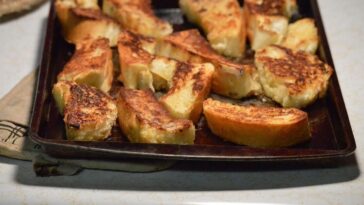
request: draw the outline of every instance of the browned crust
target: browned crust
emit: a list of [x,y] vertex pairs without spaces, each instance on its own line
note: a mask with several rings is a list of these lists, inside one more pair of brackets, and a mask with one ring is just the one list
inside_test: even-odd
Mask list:
[[279,124],[293,124],[300,121],[308,119],[307,113],[298,109],[294,108],[284,108],[268,107],[258,106],[260,107],[252,106],[240,106],[222,102],[215,100],[209,99],[205,100],[203,104],[204,108],[215,115],[218,115],[223,118],[238,122],[261,125],[266,124],[276,125]]
[[[179,81],[185,81],[190,73],[192,72],[192,68],[193,68],[191,64],[184,63],[182,62],[178,62],[176,68],[176,70],[173,77],[173,85],[177,85]],[[175,86],[171,89],[178,89]]]
[[[212,78],[212,74],[210,78],[206,79],[203,77],[207,75],[206,71],[204,69],[200,69],[197,73],[193,74],[192,78],[194,81],[193,87],[192,89],[194,93],[206,93],[202,95],[206,96],[204,98],[208,95],[210,90]],[[202,92],[205,90],[207,90],[206,92]]]
[[99,38],[94,40],[92,39],[84,39],[83,45],[76,49],[77,52],[82,52],[84,53],[92,51],[96,49],[97,48],[99,48],[103,50],[106,50],[110,48],[108,42],[109,44],[109,40],[107,38],[103,38],[101,37]]
[[261,4],[258,3],[257,0],[249,0],[244,2],[244,7],[246,7],[252,15],[253,14],[257,14],[274,15],[283,15],[284,13],[284,0],[263,0]]
[[115,5],[115,7],[120,8],[127,7],[131,7],[129,6],[135,7],[147,13],[152,14],[153,14],[153,10],[151,6],[151,0],[107,0],[110,2]]
[[64,111],[64,120],[67,125],[77,128],[79,128],[83,125],[88,124],[95,124],[105,118],[106,115],[111,111],[108,107],[108,104],[112,101],[111,97],[110,97],[101,91],[86,85],[79,85],[75,83],[69,82],[63,82],[70,85],[70,97],[67,101],[67,104]]
[[120,60],[122,59],[122,62],[128,63],[139,62],[144,62],[148,63],[155,57],[143,49],[142,45],[143,41],[148,42],[152,42],[155,40],[152,38],[146,37],[139,35],[137,35],[131,32],[127,31],[123,31],[119,36],[118,45]]
[[[189,108],[189,114],[188,119],[192,120],[195,124],[199,121],[202,110],[202,102],[206,99],[210,92],[213,72],[213,70],[207,69],[205,64],[192,64],[178,63],[173,79],[173,87],[163,96],[159,100],[163,103],[165,103],[165,100],[172,96],[177,92],[183,89],[188,89],[183,87],[192,82],[192,95],[196,97],[193,101],[193,105]],[[170,108],[174,104],[168,105]],[[186,100],[191,100],[189,99],[183,99]]]
[[[106,63],[106,61],[111,60],[112,52],[109,46],[109,40],[105,38],[99,38],[93,41],[91,39],[89,44],[87,38],[76,51],[70,60],[65,66],[62,72],[58,76],[59,79],[60,77],[76,71],[81,72],[89,70],[102,69]],[[97,49],[101,50],[101,55],[93,56],[92,53]]]
[[287,147],[307,140],[311,138],[309,129],[308,118],[306,113],[297,109],[292,109],[265,107],[239,106],[220,102],[209,99],[204,102],[204,112],[208,125],[212,132],[223,139],[234,143],[247,145],[249,146],[262,148],[273,147]]
[[285,53],[285,57],[282,59],[275,59],[268,57],[262,56],[260,58],[258,54],[257,60],[263,63],[266,69],[278,78],[291,79],[291,83],[287,84],[290,94],[294,95],[303,91],[308,87],[314,85],[318,81],[323,80],[323,76],[329,76],[333,73],[333,69],[328,65],[320,60],[317,56],[307,53],[303,51],[293,51],[287,48],[279,46],[271,46],[279,49]]
[[103,14],[101,10],[92,9],[84,8],[72,8],[71,10],[74,15],[82,19],[91,20],[103,20],[118,24],[118,22],[114,19],[107,15]]
[[200,93],[207,86],[209,89],[211,82],[211,77],[207,79],[203,77],[208,75],[205,69],[202,67],[196,72],[193,71],[193,66],[195,65],[180,62],[177,64],[177,68],[174,74],[173,79],[173,86],[163,98],[173,94],[175,91],[181,89],[182,86],[190,79],[194,81],[192,91],[195,93]]
[[116,5],[114,6],[122,11],[131,12],[133,9],[142,11],[144,13],[154,20],[157,24],[161,24],[162,25],[168,23],[168,21],[158,18],[154,13],[153,8],[152,10],[151,0],[108,0],[113,3],[112,4]]
[[201,35],[197,29],[190,29],[192,30],[187,30],[179,32],[173,33],[165,37],[164,40],[168,42],[184,49],[192,53],[200,56],[206,59],[206,60],[229,66],[240,70],[243,71],[243,66],[230,61],[217,53],[210,45]]
[[163,106],[156,98],[151,90],[138,90],[122,88],[121,87],[117,103],[123,103],[127,107],[130,112],[135,113],[137,119],[143,124],[147,124],[154,128],[162,130],[170,130],[172,126],[175,130],[184,130],[193,125],[189,120],[180,119],[176,119],[172,118],[168,112]]
[[139,34],[136,34],[130,31],[124,30],[121,34],[119,38],[119,40],[120,42],[131,47],[142,48],[142,44],[143,42],[152,43],[156,41],[155,38],[151,37],[144,36]]
[[218,55],[210,46],[208,42],[202,37],[197,29],[193,29],[189,30],[178,32],[173,33],[163,39],[167,41],[177,45],[186,47],[191,52],[201,54],[205,57],[208,57],[212,55]]

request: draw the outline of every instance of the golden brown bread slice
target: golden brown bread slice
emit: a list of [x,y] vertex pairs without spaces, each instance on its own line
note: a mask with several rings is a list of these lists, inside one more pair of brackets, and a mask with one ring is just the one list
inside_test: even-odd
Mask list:
[[117,115],[117,108],[111,97],[95,88],[85,85],[81,85],[68,81],[59,81],[53,88],[52,93],[61,114],[64,115],[64,120],[67,138],[71,140],[92,141],[98,141],[106,139],[110,135],[112,127],[115,122]]
[[197,30],[188,30],[174,33],[158,41],[158,44],[155,50],[155,54],[175,59],[184,62],[190,62],[199,63],[208,62],[214,64],[215,68],[212,84],[212,91],[218,94],[237,99],[248,96],[260,93],[261,89],[260,85],[257,80],[257,73],[254,66],[238,64],[230,61],[216,53],[210,46],[207,41],[203,38]]
[[292,14],[297,12],[297,5],[296,0],[245,0],[244,3],[244,12],[245,18],[247,22],[247,32],[251,47],[254,51],[265,47],[272,44],[280,44],[286,34],[288,25],[288,20]]
[[84,0],[56,0],[55,5],[56,12],[62,26],[62,31],[65,38],[69,43],[77,44],[81,42],[86,38],[97,39],[95,38],[103,37],[109,39],[110,46],[116,46],[117,38],[121,30],[120,25],[113,19],[103,14],[99,8],[97,4],[97,0],[90,1]]
[[313,102],[318,98],[323,97],[327,89],[330,77],[333,71],[333,69],[327,64],[319,60],[317,56],[301,51],[293,51],[287,48],[276,46],[269,46],[255,53],[255,63],[259,73],[259,77],[265,94],[280,104],[284,107],[294,107],[299,108],[304,107]]
[[250,15],[259,14],[274,16],[279,15],[285,16],[289,18],[298,11],[298,8],[296,0],[245,0],[244,3],[244,8],[246,8]]
[[245,51],[246,35],[246,28],[243,13],[237,0],[180,0],[179,5],[183,12],[191,22],[198,24],[204,30],[211,45],[218,53],[232,57],[242,57]]
[[146,50],[154,51],[155,41],[153,38],[146,37],[132,33],[133,32],[124,31],[119,35],[118,46],[119,57],[121,72],[119,78],[123,83],[126,88],[139,89],[144,89],[149,88],[154,91],[153,82],[153,77],[150,71],[150,65],[155,57]]
[[313,54],[317,51],[319,41],[318,32],[313,19],[308,18],[304,18],[304,19],[299,20],[291,24],[289,24],[287,34],[281,44],[281,46],[289,48],[293,50],[301,50]]
[[225,140],[238,144],[261,148],[278,147],[284,147],[294,145],[305,141],[311,138],[309,129],[307,113],[294,108],[254,107],[256,106],[240,106],[209,99],[203,102],[203,111],[209,127],[213,133]]
[[117,101],[119,124],[123,132],[128,138],[130,142],[137,143],[148,143],[171,144],[193,144],[195,137],[195,127],[191,121],[183,119],[174,119],[163,106],[155,97],[152,91],[148,90],[137,90],[121,88],[119,94]]
[[272,16],[256,14],[253,18],[252,16],[249,20],[247,31],[251,47],[253,50],[257,50],[273,44],[280,44],[283,40],[286,34],[288,26],[288,19],[283,16]]
[[196,124],[200,118],[200,115],[202,111],[202,102],[206,99],[210,92],[212,78],[214,71],[214,66],[208,63],[202,64],[194,64],[178,63],[176,70],[173,76],[173,85],[169,91],[165,95],[160,98],[160,102],[164,105],[171,114],[173,116],[177,118],[190,119]]
[[156,37],[160,37],[165,36],[173,32],[173,28],[168,22],[157,17],[154,13],[152,9],[150,0],[103,0],[103,12],[113,17],[119,21],[124,28],[137,33],[147,36]]
[[153,79],[153,87],[158,91],[167,91],[173,87],[173,78],[175,74],[179,67],[183,64],[176,60],[160,56],[154,56],[154,57],[150,65],[150,72],[152,73]]
[[108,92],[111,88],[113,77],[113,71],[112,52],[109,46],[109,41],[104,38],[100,38],[95,40],[91,39],[84,40],[78,47],[69,62],[66,64],[61,73],[59,73],[57,77],[58,81],[64,80],[65,81],[73,81],[80,84],[85,84],[96,87],[104,92]]
[[172,79],[175,71],[177,67],[178,61],[164,57],[152,55],[151,53],[146,50],[142,48],[143,40],[139,39],[141,36],[130,35],[131,33],[124,32],[120,36],[120,40],[118,44],[119,57],[121,72],[119,79],[123,83],[126,88],[139,89],[144,89],[149,88],[154,91],[167,90],[172,86]]

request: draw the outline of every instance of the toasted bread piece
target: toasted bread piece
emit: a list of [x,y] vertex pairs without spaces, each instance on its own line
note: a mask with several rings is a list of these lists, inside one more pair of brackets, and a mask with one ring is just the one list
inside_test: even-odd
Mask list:
[[314,20],[309,18],[305,18],[288,25],[288,30],[287,34],[285,38],[281,44],[281,46],[289,48],[293,50],[300,50],[314,54],[316,51],[318,47],[319,40],[317,28],[315,26]]
[[155,54],[164,56],[179,60],[183,62],[193,62],[198,63],[209,62],[215,65],[215,70],[212,85],[212,91],[218,94],[238,99],[244,97],[260,93],[261,89],[260,85],[257,80],[257,76],[256,69],[252,66],[238,64],[230,61],[219,55],[212,49],[208,43],[200,34],[197,30],[185,30],[187,31],[176,32],[160,40],[156,49]]
[[173,116],[177,118],[189,119],[196,123],[197,123],[200,117],[202,110],[202,104],[209,94],[211,86],[212,77],[214,72],[214,66],[208,63],[202,64],[193,64],[179,63],[173,77],[173,86],[168,92],[168,93],[160,98],[160,102],[164,105],[171,114]]
[[286,34],[288,26],[288,19],[283,16],[272,16],[256,14],[249,18],[249,21],[247,31],[251,47],[253,50],[257,50],[273,44],[280,44],[283,40]]
[[195,137],[195,129],[193,124],[191,121],[183,119],[177,119],[173,118],[158,100],[154,96],[150,90],[137,90],[121,88],[117,102],[119,124],[123,132],[128,138],[130,142],[137,143],[148,143],[171,144],[193,144]]
[[285,16],[289,18],[298,11],[298,8],[296,0],[245,0],[244,3],[244,7],[248,13],[247,13],[250,17],[250,15],[259,14],[273,16],[282,15],[280,16]]
[[247,22],[247,32],[251,47],[253,50],[257,50],[273,44],[280,44],[286,34],[288,25],[288,20],[292,14],[297,12],[297,5],[296,0],[246,0],[244,3],[244,12],[245,18]]
[[173,85],[173,79],[177,69],[184,63],[181,63],[175,60],[168,58],[159,56],[155,56],[150,65],[150,72],[152,73],[153,77],[153,86],[157,91],[163,90],[165,91],[171,89]]
[[156,56],[151,54],[142,48],[135,45],[141,45],[135,41],[130,45],[131,41],[119,41],[118,48],[119,52],[119,56],[121,64],[121,73],[118,79],[123,82],[123,83],[126,88],[137,89],[144,89],[149,88],[153,91],[167,90],[172,87],[172,79],[175,71],[177,67],[178,62],[175,60],[160,56]]
[[127,31],[123,31],[119,36],[118,47],[121,71],[119,78],[123,83],[126,88],[139,89],[144,89],[149,88],[154,90],[153,85],[153,77],[150,71],[150,65],[153,59],[153,55],[146,51],[143,47],[150,47],[153,45],[154,39],[145,37],[138,35],[132,33]]
[[333,71],[333,70],[330,66],[318,59],[318,57],[302,51],[293,51],[287,48],[276,46],[269,46],[257,52],[255,56],[255,63],[259,73],[259,77],[265,94],[280,104],[284,107],[294,107],[299,108],[304,107],[313,102],[319,97],[323,97],[327,89],[330,77]]
[[254,107],[256,106],[240,106],[209,99],[203,102],[203,111],[209,127],[213,133],[225,140],[238,144],[261,148],[285,147],[297,144],[305,141],[311,138],[309,130],[308,119],[307,113],[294,108]]
[[179,3],[181,9],[190,21],[199,25],[204,30],[211,45],[218,53],[232,57],[241,57],[245,54],[246,30],[243,13],[237,0],[180,0]]
[[52,92],[57,105],[60,111],[60,113],[64,115],[64,123],[65,123],[67,139],[71,140],[88,141],[98,141],[106,139],[110,135],[112,127],[116,120],[117,114],[117,108],[110,96],[92,87],[85,85],[81,85],[68,81],[60,81],[54,85]]
[[55,7],[58,18],[62,26],[62,31],[65,38],[68,42],[75,44],[81,43],[85,38],[89,38],[96,39],[102,37],[109,39],[110,46],[116,46],[117,38],[121,30],[120,25],[116,21],[109,17],[103,14],[99,9],[96,1],[85,1],[65,0],[57,0],[55,3]]
[[95,40],[92,39],[83,41],[76,50],[71,59],[65,66],[63,70],[57,77],[58,81],[64,80],[65,81],[73,81],[80,84],[85,84],[96,87],[104,92],[108,92],[111,88],[113,77],[113,71],[112,52],[109,46],[109,41],[104,38],[100,38]]
[[131,31],[147,36],[156,37],[160,37],[165,36],[173,32],[173,28],[167,21],[160,19],[154,15],[151,5],[151,0],[103,0],[103,12],[113,17],[119,21],[123,27]]

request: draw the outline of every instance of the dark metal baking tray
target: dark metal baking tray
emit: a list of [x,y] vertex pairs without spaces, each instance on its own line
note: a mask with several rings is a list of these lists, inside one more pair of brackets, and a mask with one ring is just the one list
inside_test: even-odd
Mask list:
[[[56,81],[56,76],[70,57],[74,49],[72,45],[66,43],[61,35],[61,29],[53,7],[51,6],[42,60],[36,90],[36,96],[31,120],[30,135],[33,140],[41,145],[45,152],[55,157],[82,158],[115,159],[129,157],[160,158],[167,159],[190,160],[250,161],[274,161],[297,160],[312,160],[329,159],[345,157],[353,153],[356,147],[346,110],[335,72],[332,76],[326,97],[322,99],[305,109],[309,115],[312,138],[309,142],[286,148],[279,148],[261,149],[227,143],[212,134],[206,126],[206,122],[202,120],[197,128],[195,145],[132,144],[128,142],[117,126],[114,127],[110,139],[102,142],[83,142],[66,140],[63,121],[55,106],[51,93],[52,86]],[[314,18],[320,34],[320,43],[318,54],[321,59],[334,67],[324,29],[316,0],[298,0],[301,16]],[[158,15],[174,24],[175,31],[194,27],[182,17],[177,1],[161,0],[156,0],[152,2]]]

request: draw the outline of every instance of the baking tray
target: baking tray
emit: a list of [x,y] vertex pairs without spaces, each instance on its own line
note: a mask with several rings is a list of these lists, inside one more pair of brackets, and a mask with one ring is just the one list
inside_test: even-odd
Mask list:
[[[91,142],[69,141],[65,139],[64,125],[51,94],[52,86],[56,81],[56,77],[72,54],[74,47],[65,42],[61,34],[61,28],[55,14],[54,7],[51,5],[43,53],[36,90],[36,96],[31,120],[30,133],[31,139],[40,144],[46,153],[56,157],[71,158],[82,158],[115,159],[129,157],[158,158],[167,159],[190,160],[248,161],[320,160],[346,157],[354,152],[356,146],[335,71],[331,78],[326,97],[318,101],[305,109],[309,115],[312,138],[309,142],[286,148],[278,148],[262,149],[232,144],[221,140],[210,132],[203,118],[197,126],[196,140],[194,145],[133,144],[128,142],[116,125],[113,129],[112,135],[108,140],[100,142]],[[310,17],[314,18],[320,34],[320,45],[318,51],[319,57],[334,68],[328,44],[316,0],[298,0],[301,17]],[[182,17],[177,1],[163,0],[154,0],[153,5],[158,15],[174,24],[174,30],[181,30],[195,27],[190,24]]]

